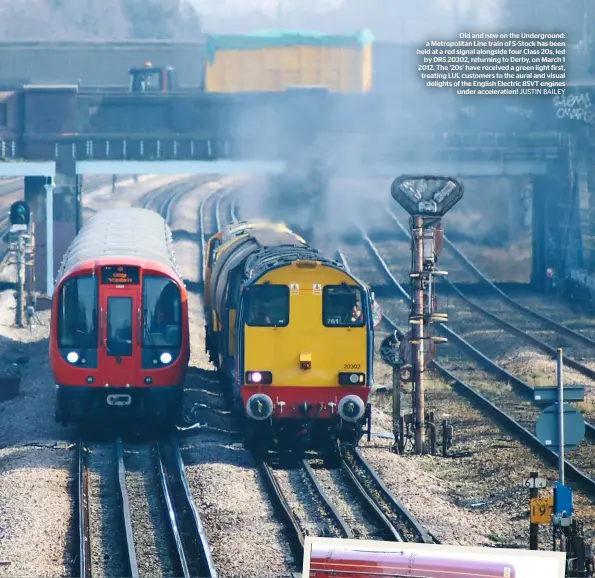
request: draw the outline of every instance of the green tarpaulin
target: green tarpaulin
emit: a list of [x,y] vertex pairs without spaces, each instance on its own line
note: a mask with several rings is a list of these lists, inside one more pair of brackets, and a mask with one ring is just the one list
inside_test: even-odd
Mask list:
[[344,47],[363,46],[373,43],[374,39],[373,34],[368,30],[362,30],[354,34],[342,35],[328,34],[312,31],[267,30],[246,34],[230,34],[208,35],[206,43],[207,58],[211,64],[214,59],[215,52],[219,50],[255,50],[268,47],[295,46],[315,46]]

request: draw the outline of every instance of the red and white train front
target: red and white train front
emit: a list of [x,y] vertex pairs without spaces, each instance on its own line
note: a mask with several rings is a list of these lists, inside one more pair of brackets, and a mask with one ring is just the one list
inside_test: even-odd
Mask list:
[[52,306],[52,321],[49,347],[51,364],[57,391],[56,404],[56,420],[63,423],[82,423],[96,418],[117,417],[150,419],[157,421],[170,422],[181,418],[183,385],[189,358],[188,308],[185,289],[181,279],[161,263],[130,257],[116,259],[104,258],[82,262],[68,272],[56,285]]

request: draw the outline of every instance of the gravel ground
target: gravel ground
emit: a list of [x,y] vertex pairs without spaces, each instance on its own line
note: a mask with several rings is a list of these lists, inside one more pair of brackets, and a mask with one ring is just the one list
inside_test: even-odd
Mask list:
[[324,536],[342,538],[341,532],[327,512],[322,501],[315,488],[302,467],[292,469],[284,469],[274,470],[274,475],[288,501],[289,505],[296,516],[305,535],[315,537]]
[[89,472],[89,513],[91,560],[92,575],[114,577],[124,575],[126,567],[126,553],[118,481],[117,462],[113,445],[107,444],[90,444],[88,460]]
[[[532,240],[530,230],[525,231],[515,240],[498,247],[496,242],[491,247],[482,238],[490,221],[500,225],[508,220],[508,215],[496,213],[484,216],[481,223],[473,224],[474,209],[470,208],[467,201],[463,200],[443,220],[444,232],[449,239],[456,242],[456,247],[476,265],[480,264],[484,273],[500,282],[515,283],[529,283],[532,264]],[[392,219],[384,212],[374,225],[374,230],[391,231],[396,239],[404,239],[403,234]],[[460,282],[474,282],[474,276],[470,274],[458,263],[452,263],[446,268],[458,277]],[[409,228],[408,215],[394,203],[389,207],[405,228]],[[440,259],[441,264],[446,258],[446,247]],[[498,231],[495,235],[486,241],[497,241]],[[470,237],[474,236],[478,239],[475,243]]]
[[[449,327],[494,361],[501,367],[533,386],[555,385],[555,361],[548,356],[535,351],[532,345],[519,347],[519,338],[477,312],[458,297],[450,297],[447,309],[450,318]],[[540,411],[532,403],[521,398],[508,382],[485,372],[477,362],[471,360],[452,344],[440,347],[440,358],[447,369],[453,370],[456,375],[514,418],[533,434]],[[574,369],[565,368],[565,379],[567,383],[583,383],[586,390],[586,401],[579,406],[587,421],[593,421],[595,414],[595,381],[586,378]],[[595,465],[592,458],[595,447],[593,440],[586,439],[579,447],[567,453],[566,459],[591,476],[595,476]],[[518,315],[512,317],[507,306],[509,323],[513,321],[522,330],[535,327],[535,323]],[[392,270],[394,261],[402,266],[403,260],[396,261],[393,256],[378,250]],[[552,331],[545,330],[541,332],[531,331],[539,339],[552,338]],[[489,297],[476,301],[492,303],[492,310],[494,300]],[[390,306],[386,311],[394,316],[395,309],[402,308]],[[583,354],[586,348],[581,346]]]
[[[532,471],[537,471],[552,481],[557,479],[557,472],[545,466],[543,461],[481,412],[475,409],[441,380],[433,378],[426,384],[426,409],[435,411],[438,419],[448,418],[455,427],[454,445],[448,457],[400,457],[389,451],[393,441],[373,436],[371,443],[362,441],[363,454],[396,497],[404,503],[423,525],[444,543],[460,545],[526,547],[528,540],[528,493],[520,487],[522,479]],[[386,434],[392,430],[390,396],[380,392],[372,392],[374,431]],[[595,510],[593,502],[578,490],[575,494],[579,518],[584,521],[587,535],[593,535],[595,528]],[[354,272],[367,279],[366,273],[372,266],[364,250],[353,250],[348,262]],[[384,310],[404,328],[407,315],[406,304],[382,299]],[[479,388],[481,384],[499,396],[502,391],[491,376],[475,373],[472,380],[466,375],[460,376]],[[375,384],[391,384],[391,370],[376,357]],[[448,359],[447,345],[439,348],[439,361]],[[404,395],[402,404],[405,409],[411,407],[411,395]],[[460,371],[472,366],[467,359],[457,364]],[[547,529],[542,529],[542,544],[548,544]],[[376,337],[377,344],[383,338],[379,331]],[[509,464],[522,464],[521,468],[511,468]],[[414,493],[407,490],[412,484],[416,487]],[[585,449],[585,462],[590,452]],[[519,416],[524,410],[519,405]]]
[[160,488],[160,481],[155,466],[155,458],[150,447],[144,444],[126,444],[124,448],[124,460],[126,468],[126,483],[130,504],[132,523],[132,528],[140,576],[174,576],[168,547],[169,531],[165,518]]
[[348,477],[342,469],[333,469],[317,468],[314,470],[321,485],[331,500],[333,504],[346,523],[352,530],[356,538],[363,539],[380,539],[381,532],[373,518],[369,515],[359,499],[353,499],[354,493]]
[[[244,450],[240,443],[234,443],[234,425],[219,394],[217,375],[205,352],[204,343],[205,334],[202,301],[198,293],[190,292],[188,297],[191,339],[190,367],[196,368],[187,378],[185,393],[186,416],[200,424],[198,435],[189,435],[194,430],[187,430],[182,446],[186,474],[190,488],[213,550],[213,557],[221,576],[264,577],[287,576],[293,568],[293,559],[288,547],[282,524],[277,520],[250,453]],[[186,196],[174,209],[171,227],[177,237],[175,248],[179,267],[190,289],[192,282],[198,282],[200,251],[197,242],[199,200],[215,187],[203,187],[200,194]],[[205,224],[210,234],[214,230],[214,203],[209,201],[205,206]],[[217,186],[228,186],[233,183],[230,179],[217,182]],[[221,210],[226,216],[225,203],[221,203]],[[252,552],[260,552],[256,559]]]
[[[6,561],[10,564],[0,565],[0,573],[7,576],[59,576],[70,575],[71,569],[69,533],[73,528],[71,489],[73,460],[73,453],[64,449],[69,445],[62,440],[74,440],[74,428],[64,428],[54,422],[54,387],[47,354],[50,314],[47,310],[37,314],[32,332],[14,327],[15,303],[13,291],[2,291],[0,295],[0,358],[2,362],[2,375],[21,374],[20,396],[0,403],[0,459],[1,482],[0,487],[0,530],[4,539],[0,540],[0,562]],[[111,188],[105,187],[97,191],[84,192],[85,216],[101,207],[109,206],[110,202],[131,204],[141,193],[171,181],[173,177],[141,177],[137,186],[130,181],[119,189],[117,198],[111,195]],[[1,279],[15,279],[14,267],[8,266],[2,272]],[[36,444],[42,447],[29,447],[28,444]]]
[[50,577],[70,575],[73,562],[70,558],[67,540],[67,527],[69,523],[72,503],[69,487],[71,480],[72,452],[63,445],[55,447],[13,447],[0,450],[0,576],[45,576]]
[[222,578],[234,576],[267,578],[286,576],[292,571],[296,571],[283,529],[283,525],[277,518],[250,455],[238,444],[230,444],[228,436],[206,435],[185,442],[182,448],[187,479],[199,511],[205,524],[215,563]]
[[136,184],[132,178],[123,178],[117,185],[116,193],[112,195],[111,188],[111,180],[107,183],[87,191],[87,186],[83,191],[82,197],[83,207],[83,219],[86,220],[97,211],[110,208],[123,207],[138,204],[139,199],[145,194],[157,188],[179,181],[187,179],[189,175],[167,175],[163,176],[149,175],[143,175],[138,177]]

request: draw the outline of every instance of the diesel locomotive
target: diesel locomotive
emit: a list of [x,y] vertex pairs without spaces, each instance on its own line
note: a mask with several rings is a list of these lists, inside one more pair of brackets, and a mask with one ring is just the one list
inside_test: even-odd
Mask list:
[[56,422],[78,424],[104,418],[150,419],[152,423],[169,424],[181,419],[183,384],[190,355],[187,294],[175,261],[171,231],[162,217],[156,212],[138,208],[118,208],[98,212],[84,225],[67,250],[60,268],[52,299],[52,315],[49,344],[50,362],[56,388]]
[[299,451],[309,449],[331,450],[338,442],[357,443],[370,416],[368,397],[372,383],[373,335],[372,295],[367,287],[339,263],[324,257],[285,225],[261,222],[237,224],[211,237],[208,245],[211,249],[207,266],[208,290],[205,311],[208,351],[223,376],[230,399],[245,422],[246,446],[265,450],[278,448]]

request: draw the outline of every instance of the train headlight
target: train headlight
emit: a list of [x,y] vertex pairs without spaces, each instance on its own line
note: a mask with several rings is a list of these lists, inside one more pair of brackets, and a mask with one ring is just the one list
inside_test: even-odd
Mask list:
[[76,352],[72,351],[67,354],[66,358],[68,362],[72,364],[76,364],[77,363],[79,359],[79,354]]
[[169,364],[172,360],[172,356],[169,352],[165,352],[160,355],[160,360],[162,364]]
[[339,385],[365,385],[366,381],[365,373],[356,373],[341,372],[339,375]]
[[365,406],[363,401],[357,395],[348,395],[341,399],[338,405],[338,413],[343,420],[350,422],[355,422],[360,420],[365,415]]
[[245,376],[246,378],[245,380],[247,384],[256,384],[267,385],[272,383],[272,373],[268,371],[248,371]]

